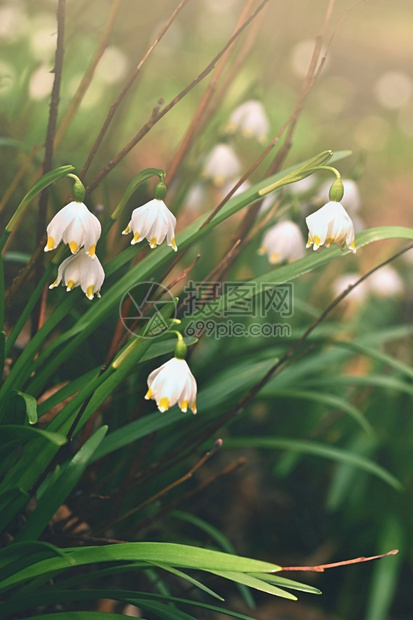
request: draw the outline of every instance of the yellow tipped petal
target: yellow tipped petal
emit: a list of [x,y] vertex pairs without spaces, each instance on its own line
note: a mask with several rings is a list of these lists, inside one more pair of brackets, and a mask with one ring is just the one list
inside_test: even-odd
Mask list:
[[306,248],[308,248],[312,245],[312,241],[311,236],[309,233],[307,241]]
[[356,249],[355,242],[354,240],[350,245],[349,248],[354,252],[352,253],[356,253]]
[[188,400],[183,400],[179,405],[180,408],[182,412],[186,412],[188,407]]
[[144,398],[147,400],[151,399],[152,397],[153,399],[153,392],[151,388],[149,388]]
[[94,285],[91,285],[87,287],[86,295],[89,299],[93,299],[94,295]]
[[314,249],[317,249],[320,245],[320,241],[321,241],[319,236],[318,235],[314,235]]
[[78,244],[74,241],[72,241],[68,244],[70,249],[72,253],[72,254],[76,254],[78,250]]
[[190,405],[191,411],[192,409],[193,414],[196,414],[197,412],[196,402],[195,401]]
[[138,232],[137,231],[134,235],[131,243],[134,244],[136,244],[138,241],[140,237],[140,233]]
[[55,280],[50,286],[49,284],[49,289],[51,289],[57,286],[58,286],[58,280]]
[[174,237],[171,241],[171,245],[175,252],[176,250],[177,252],[177,247],[176,242]]
[[220,187],[224,185],[226,180],[224,176],[220,175],[218,175],[213,178],[213,183],[218,187]]
[[55,245],[55,241],[54,241],[53,237],[49,236],[47,240],[47,245],[46,243],[45,251],[49,251],[53,249]]
[[131,231],[129,225],[122,231],[123,236],[124,235],[129,234]]
[[94,257],[96,252],[96,246],[95,244],[91,246],[90,247],[87,253],[90,257]]
[[151,238],[149,242],[150,246],[152,249],[156,247],[157,245],[157,239],[158,238],[154,237],[152,238]]
[[73,280],[69,280],[68,284],[67,282],[67,286],[66,290],[68,291],[71,291],[75,284],[75,281]]
[[277,253],[272,253],[270,257],[270,261],[271,263],[275,263],[279,262],[280,258],[279,254]]
[[166,397],[162,397],[164,398],[161,398],[158,405],[158,409],[162,412],[163,412],[169,409],[169,399]]
[[266,252],[265,247],[261,246],[258,250],[257,254],[258,253],[260,255],[264,255]]

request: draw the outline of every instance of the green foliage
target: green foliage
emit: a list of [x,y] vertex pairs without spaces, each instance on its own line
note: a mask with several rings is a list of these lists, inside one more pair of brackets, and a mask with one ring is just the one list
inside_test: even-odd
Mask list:
[[[135,207],[152,200],[156,177],[168,183],[168,169],[146,167],[146,151],[126,166],[121,160],[196,83],[183,85],[182,95],[165,79],[165,92],[174,91],[166,108],[161,101],[147,121],[126,87],[104,91],[113,103],[100,137],[91,132],[103,123],[103,99],[92,111],[71,106],[82,101],[81,90],[74,98],[67,83],[86,75],[84,86],[93,85],[94,71],[83,64],[94,51],[80,21],[71,25],[60,103],[51,100],[50,117],[66,114],[68,133],[47,138],[46,150],[54,152],[55,168],[43,175],[39,172],[45,160],[46,106],[38,102],[23,106],[37,61],[30,57],[28,41],[9,42],[8,52],[21,69],[20,92],[16,87],[3,97],[13,136],[0,136],[3,161],[9,160],[1,250],[0,281],[0,365],[4,371],[0,392],[0,614],[2,619],[43,618],[52,620],[124,618],[125,605],[135,605],[148,620],[228,616],[248,620],[268,594],[294,603],[297,593],[320,595],[319,585],[337,599],[337,616],[361,609],[355,620],[386,620],[403,566],[410,562],[405,548],[412,533],[409,509],[411,436],[412,359],[404,347],[413,334],[396,301],[367,298],[360,307],[343,294],[343,309],[331,300],[325,278],[363,257],[395,240],[413,241],[413,228],[386,225],[361,231],[356,237],[357,255],[333,245],[290,262],[263,267],[265,259],[257,257],[258,239],[267,226],[289,217],[305,229],[295,184],[350,157],[351,152],[325,150],[313,156],[309,147],[303,161],[284,167],[287,150],[279,150],[268,177],[258,166],[263,149],[241,136],[224,138],[242,147],[245,170],[251,167],[251,187],[222,200],[219,189],[201,180],[202,159],[222,136],[225,107],[239,96],[230,90],[210,119],[202,113],[182,159],[170,164],[174,174],[165,199],[178,215],[177,255],[165,244],[122,245],[121,225]],[[77,284],[47,293],[61,259],[75,260],[63,246],[47,259],[30,217],[43,217],[35,202],[47,187],[54,214],[64,205],[69,190],[60,181],[76,170],[86,188],[86,202],[103,224],[97,251],[106,271],[101,299],[86,300]],[[351,567],[353,588],[319,579],[314,586],[280,575],[286,563],[315,554],[326,540],[339,558],[381,553],[398,546],[403,552],[376,565],[362,594],[354,585],[364,567]],[[145,402],[149,374],[173,356],[176,340],[171,327],[183,335],[189,364],[198,384],[198,416],[192,416],[183,404],[161,413],[160,399]],[[260,306],[265,286],[274,296],[286,283],[293,288],[294,313],[241,314],[243,303]],[[134,287],[154,284],[173,291],[165,303],[160,288],[145,303],[143,317],[132,294]],[[187,287],[190,281],[198,286],[220,283],[214,298],[197,296],[198,307],[189,307]],[[192,181],[201,182],[207,196],[202,211],[191,211],[186,205]],[[142,323],[154,303],[154,319],[169,329],[151,338]],[[218,333],[216,325],[228,326],[234,316],[244,331],[241,337]],[[130,110],[108,130],[112,116],[128,94]],[[258,211],[266,195],[274,195],[278,205],[269,216]],[[126,331],[122,304],[130,303],[136,324]],[[262,328],[276,323],[291,330],[267,337]],[[144,80],[142,101],[156,101],[149,85]],[[225,55],[225,47],[200,77],[206,77]],[[21,247],[19,235],[32,238],[36,250]],[[135,137],[131,136],[133,115],[144,123]],[[166,142],[182,138],[173,121]],[[314,211],[318,207],[315,189],[305,196]],[[101,598],[114,602],[110,611],[101,611]],[[294,127],[302,106],[298,108],[286,126]],[[118,140],[128,135],[122,151]],[[258,335],[247,330],[258,325]],[[240,470],[247,460],[247,475]]]

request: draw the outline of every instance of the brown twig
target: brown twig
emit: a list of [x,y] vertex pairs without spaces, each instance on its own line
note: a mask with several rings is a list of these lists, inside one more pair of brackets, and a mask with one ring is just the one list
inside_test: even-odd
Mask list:
[[162,518],[171,511],[184,502],[190,499],[195,495],[204,490],[209,486],[223,477],[231,474],[241,467],[245,465],[246,461],[245,457],[241,457],[228,465],[217,474],[213,475],[199,483],[196,487],[185,494],[166,505],[154,515],[146,518],[137,527],[138,531],[140,532],[147,528],[154,522]]
[[[101,143],[117,110],[120,105],[139,74],[145,62],[171,25],[179,13],[190,0],[181,0],[181,1],[157,35],[152,43],[130,76],[121,92],[110,108],[107,116],[86,161],[79,176],[83,179],[92,162]],[[102,179],[99,179],[97,184],[89,186],[88,191],[91,192]]]
[[281,567],[281,571],[300,571],[323,572],[327,569],[350,565],[350,564],[354,564],[371,561],[379,559],[399,553],[399,549],[395,549],[383,554],[367,557],[361,556],[357,558],[333,563],[313,566],[303,566]]
[[[193,117],[189,127],[168,169],[168,182],[171,183],[175,176],[177,171],[183,160],[185,155],[188,151],[193,143],[194,139],[201,129],[203,125],[203,119],[206,110],[215,92],[217,83],[230,57],[232,50],[229,46],[221,58],[218,64],[210,82]],[[233,34],[235,33],[245,20],[255,0],[247,0],[247,1],[234,29]]]
[[[66,0],[59,0],[57,11],[57,38],[54,71],[54,78],[51,96],[47,131],[45,145],[45,151],[42,171],[43,175],[52,170],[54,147],[54,138],[56,130],[58,112],[60,97],[60,90],[63,66],[64,50],[65,16]],[[49,187],[42,191],[39,201],[37,228],[37,234],[36,238],[38,245],[43,237],[46,226],[47,208],[49,192]],[[37,303],[32,314],[32,335],[37,332],[41,305]],[[35,272],[37,282],[41,278],[43,270],[43,264],[39,261],[36,265]]]
[[152,128],[161,119],[213,70],[216,64],[232,44],[241,34],[261,11],[269,0],[263,0],[256,10],[244,23],[228,41],[221,50],[198,76],[177,95],[163,108],[152,115],[139,131],[111,161],[106,164],[92,181],[87,188],[87,192],[90,194],[111,171],[138,143]]
[[122,521],[137,513],[138,512],[148,505],[153,503],[176,487],[191,479],[193,475],[222,445],[222,441],[218,440],[211,451],[206,452],[202,457],[188,472],[178,479],[168,485],[138,505],[118,517],[114,520],[101,526],[97,531],[100,532],[112,527]]
[[123,0],[114,0],[112,4],[108,19],[98,48],[87,69],[76,92],[66,113],[56,133],[54,144],[55,149],[59,145],[67,130],[73,117],[78,109],[88,88],[92,80],[97,66],[107,46],[109,37],[117,14]]

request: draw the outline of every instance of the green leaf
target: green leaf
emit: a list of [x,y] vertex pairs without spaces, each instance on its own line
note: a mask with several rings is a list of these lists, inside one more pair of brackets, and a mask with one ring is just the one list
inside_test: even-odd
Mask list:
[[36,539],[43,531],[52,517],[74,488],[83,474],[95,451],[103,439],[109,427],[103,426],[96,431],[84,444],[69,463],[63,469],[61,473],[58,477],[44,493],[41,497],[35,509],[30,515],[15,539],[17,541]]
[[[172,518],[173,517],[181,519],[199,528],[203,531],[207,533],[209,537],[217,543],[225,552],[234,554],[235,550],[233,546],[224,534],[219,530],[204,520],[196,516],[179,510],[176,510],[171,513]],[[248,606],[251,608],[255,608],[255,602],[252,596],[250,589],[242,584],[237,584],[242,597]]]
[[35,398],[31,395],[25,393],[18,390],[14,390],[11,395],[12,397],[14,396],[18,398],[22,401],[29,424],[36,424],[38,419],[37,412],[37,402]]
[[22,620],[89,620],[125,620],[125,615],[116,613],[92,611],[66,611],[62,612],[59,612],[47,614],[43,614],[34,616],[31,615],[25,619],[23,618]]
[[269,563],[191,546],[171,543],[161,543],[139,542],[95,547],[84,547],[66,550],[65,558],[53,558],[36,563],[0,582],[0,589],[5,589],[43,574],[61,570],[67,567],[67,559],[75,566],[80,566],[102,562],[131,561],[145,561],[151,563],[161,562],[176,567],[203,570],[220,570],[244,572],[275,572],[281,570],[279,566]]
[[368,421],[360,410],[343,398],[335,395],[322,392],[290,389],[276,389],[276,380],[269,382],[260,392],[260,397],[268,398],[287,397],[291,399],[295,398],[300,399],[317,402],[343,411],[347,413],[369,434],[373,433],[373,429]]
[[56,446],[60,446],[66,444],[67,438],[63,435],[55,432],[45,431],[34,427],[18,425],[0,425],[0,443],[6,444],[16,440],[18,443],[22,443],[30,439],[37,438],[42,438]]
[[230,438],[225,440],[224,444],[224,448],[238,448],[247,447],[288,450],[295,451],[304,454],[317,456],[335,461],[348,463],[374,475],[398,491],[403,489],[402,483],[386,470],[377,464],[356,454],[334,447],[303,440],[297,440],[288,438],[254,437],[246,437],[244,438]]
[[309,585],[305,584],[276,575],[272,575],[265,573],[255,574],[255,576],[262,580],[277,586],[284,587],[312,594],[320,595],[322,593],[319,589]]
[[175,568],[173,568],[163,563],[157,562],[158,563],[153,563],[153,565],[170,573],[187,581],[196,587],[211,595],[213,597],[221,601],[225,601],[222,597],[206,586],[199,581],[190,576],[183,572]]
[[233,571],[213,570],[209,571],[216,575],[247,586],[257,590],[291,600],[297,600],[297,597],[290,593],[278,587],[268,583],[260,579],[255,575],[240,573]]

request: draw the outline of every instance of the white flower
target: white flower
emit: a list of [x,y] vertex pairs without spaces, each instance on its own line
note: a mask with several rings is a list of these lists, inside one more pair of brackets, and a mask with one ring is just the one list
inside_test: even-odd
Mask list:
[[85,294],[91,301],[95,296],[100,297],[100,290],[105,278],[105,274],[102,266],[97,256],[93,261],[87,254],[79,253],[65,259],[58,268],[57,280],[48,287],[51,289],[59,285],[62,280],[66,286],[66,290],[70,291],[79,285]]
[[237,131],[241,132],[243,136],[248,138],[253,137],[257,138],[258,141],[263,142],[266,138],[269,131],[269,122],[264,108],[261,102],[254,100],[250,100],[245,102],[236,108],[231,115],[226,129],[228,133],[233,133]]
[[204,165],[203,172],[203,177],[210,180],[218,187],[222,187],[226,183],[238,177],[241,171],[241,163],[233,148],[226,144],[217,144],[209,154]]
[[133,232],[133,238],[131,242],[132,245],[140,242],[145,238],[149,241],[150,247],[154,248],[162,243],[166,237],[167,241],[167,245],[177,251],[177,246],[175,240],[175,234],[176,218],[163,201],[155,198],[142,206],[135,209],[132,213],[131,220],[122,234],[126,234]]
[[[332,287],[335,296],[337,296],[344,292],[349,286],[354,284],[360,279],[361,275],[356,273],[348,273],[340,276],[334,280]],[[345,299],[350,300],[355,303],[358,304],[362,303],[368,295],[368,281],[363,281],[348,293]]]
[[[353,216],[360,211],[361,205],[361,198],[357,183],[351,179],[342,179],[344,192],[343,197],[340,202],[345,209]],[[328,181],[322,185],[319,191],[319,199],[324,202],[329,200],[329,191],[332,183]]]
[[331,201],[306,218],[309,234],[306,247],[313,245],[313,249],[317,250],[322,246],[329,247],[335,242],[343,251],[346,246],[354,253],[356,252],[354,237],[354,227],[351,219],[340,202]]
[[47,228],[47,234],[48,238],[44,251],[54,250],[59,244],[61,240],[70,247],[72,254],[76,254],[81,247],[85,246],[85,251],[91,258],[95,257],[96,244],[101,234],[101,225],[96,216],[92,214],[83,202],[72,201],[61,209],[52,219]]
[[394,297],[401,295],[404,291],[404,285],[402,279],[395,269],[388,265],[386,265],[381,268],[370,275],[367,281],[369,287],[369,291],[374,295],[381,298]]
[[258,250],[259,254],[267,254],[270,264],[276,264],[285,261],[293,261],[301,258],[305,255],[304,244],[304,240],[298,225],[291,221],[282,221],[270,228],[265,234],[263,239],[261,248]]
[[182,411],[186,412],[188,407],[195,413],[197,412],[196,405],[197,384],[186,361],[185,360],[174,357],[155,370],[151,372],[147,379],[148,389],[145,399],[154,399],[160,412],[164,412],[177,403]]

